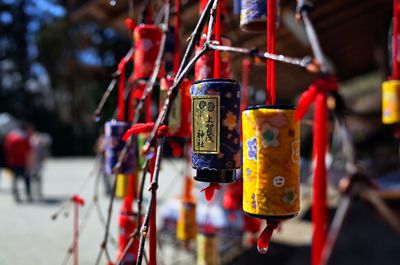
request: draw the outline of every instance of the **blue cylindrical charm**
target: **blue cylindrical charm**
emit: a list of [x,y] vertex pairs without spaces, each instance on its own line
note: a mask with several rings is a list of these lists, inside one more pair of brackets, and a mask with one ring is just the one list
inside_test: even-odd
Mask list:
[[205,79],[194,82],[191,88],[192,114],[192,164],[193,168],[197,170],[195,180],[199,181],[217,183],[227,183],[235,181],[235,170],[240,168],[241,155],[240,152],[240,130],[239,126],[240,112],[240,86],[238,82],[230,79]]
[[241,8],[240,23],[240,27],[243,31],[252,32],[261,32],[266,30],[266,17],[267,7],[266,9],[267,2],[264,0],[241,0]]
[[[117,164],[120,154],[126,143],[121,138],[130,127],[129,123],[120,121],[113,120],[105,123],[105,161],[104,165],[106,174],[113,174],[113,167]],[[132,142],[128,150],[127,156],[125,158],[118,173],[125,174],[129,174],[134,172],[135,168],[135,151],[134,142]]]

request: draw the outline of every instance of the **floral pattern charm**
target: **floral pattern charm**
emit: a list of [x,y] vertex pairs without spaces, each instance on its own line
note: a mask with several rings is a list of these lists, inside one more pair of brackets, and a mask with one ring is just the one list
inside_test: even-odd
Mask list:
[[300,169],[299,163],[300,159],[300,143],[299,139],[300,131],[300,126],[294,117],[294,109],[288,106],[272,106],[264,105],[258,106],[250,107],[244,111],[242,115],[243,137],[243,210],[247,213],[259,216],[263,218],[269,218],[277,216],[288,218],[298,213],[300,205],[299,196],[299,189],[300,183],[299,179]]

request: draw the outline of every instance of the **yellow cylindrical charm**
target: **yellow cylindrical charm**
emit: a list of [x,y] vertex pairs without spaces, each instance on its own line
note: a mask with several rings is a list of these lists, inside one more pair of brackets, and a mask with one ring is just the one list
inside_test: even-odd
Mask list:
[[300,127],[299,122],[295,121],[294,116],[294,107],[286,105],[261,105],[247,108],[242,114],[243,138],[243,208],[246,213],[253,216],[264,219],[286,219],[297,215],[300,206],[299,197],[300,175],[300,139],[299,141]]
[[203,234],[201,233],[197,235],[197,265],[218,265],[219,263],[219,244],[217,235],[215,233],[211,234]]
[[392,124],[400,122],[400,80],[391,80],[383,82],[382,87],[382,122],[385,124]]
[[197,234],[196,211],[196,205],[194,202],[186,201],[182,201],[180,206],[180,210],[178,219],[177,224],[177,239],[187,241],[185,240],[190,240],[195,239]]
[[117,174],[116,177],[116,184],[115,197],[118,198],[123,198],[128,194],[129,186],[129,176],[126,174]]

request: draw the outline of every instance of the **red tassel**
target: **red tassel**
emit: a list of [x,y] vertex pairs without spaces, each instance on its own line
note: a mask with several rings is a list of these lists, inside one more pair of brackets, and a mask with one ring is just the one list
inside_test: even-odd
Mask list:
[[280,223],[280,221],[274,220],[268,220],[267,223],[267,225],[261,234],[258,240],[257,245],[258,251],[263,254],[265,254],[268,250],[269,242],[272,236],[274,230],[277,229]]
[[201,192],[205,191],[205,197],[207,201],[211,201],[214,195],[215,191],[220,189],[221,188],[220,184],[216,183],[210,183],[209,186],[201,190]]

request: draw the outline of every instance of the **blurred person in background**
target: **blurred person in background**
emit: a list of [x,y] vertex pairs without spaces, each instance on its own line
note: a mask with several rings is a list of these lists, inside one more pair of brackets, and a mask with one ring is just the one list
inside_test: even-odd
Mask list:
[[18,180],[22,178],[25,184],[25,188],[26,194],[28,201],[32,201],[31,190],[31,181],[29,173],[27,169],[28,164],[31,151],[30,137],[31,131],[30,126],[24,123],[17,128],[12,130],[6,135],[4,143],[4,149],[6,164],[7,168],[11,171],[13,179],[12,190],[15,201],[19,203],[21,200],[19,193],[18,186]]
[[35,194],[37,195],[38,199],[42,199],[42,176],[43,168],[45,160],[49,155],[50,153],[49,149],[52,142],[51,138],[48,134],[39,132],[32,126],[28,130],[30,135],[29,139],[31,150],[28,162],[28,173],[32,179],[33,183],[36,184],[34,187]]

